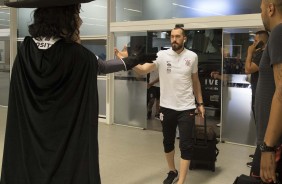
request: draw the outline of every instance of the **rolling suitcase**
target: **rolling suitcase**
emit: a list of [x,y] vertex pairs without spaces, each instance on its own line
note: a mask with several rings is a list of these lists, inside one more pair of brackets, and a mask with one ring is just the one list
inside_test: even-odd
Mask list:
[[189,168],[190,170],[198,168],[201,169],[206,169],[210,170],[214,172],[215,170],[215,166],[216,158],[219,152],[219,151],[216,146],[218,142],[216,138],[216,134],[213,129],[212,127],[208,127],[206,121],[206,116],[204,119],[204,124],[202,125],[195,125],[193,138],[194,140],[194,145],[193,154]]

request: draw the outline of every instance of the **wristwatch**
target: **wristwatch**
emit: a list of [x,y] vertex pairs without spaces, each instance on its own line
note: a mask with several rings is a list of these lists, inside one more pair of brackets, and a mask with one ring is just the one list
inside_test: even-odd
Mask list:
[[204,105],[203,101],[202,103],[197,103],[197,106],[204,106]]
[[276,150],[276,146],[271,147],[273,146],[267,146],[265,142],[263,142],[263,143],[259,145],[260,151],[263,152],[275,152]]

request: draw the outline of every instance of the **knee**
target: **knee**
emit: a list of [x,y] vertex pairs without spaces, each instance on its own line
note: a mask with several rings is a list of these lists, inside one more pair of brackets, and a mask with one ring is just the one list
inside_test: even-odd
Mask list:
[[191,160],[193,155],[193,145],[192,140],[191,142],[181,143],[180,144],[181,158],[185,160]]
[[165,140],[163,141],[164,149],[165,153],[168,153],[174,150],[175,146],[174,145],[174,141],[170,140],[171,141],[167,140]]

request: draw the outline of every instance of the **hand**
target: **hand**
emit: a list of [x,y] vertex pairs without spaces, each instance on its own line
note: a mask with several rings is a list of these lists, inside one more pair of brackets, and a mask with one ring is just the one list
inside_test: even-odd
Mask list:
[[261,155],[260,173],[260,176],[262,180],[266,183],[269,183],[273,181],[275,184],[276,182],[276,177],[275,173],[276,167],[275,156],[275,152],[262,152]]
[[212,78],[217,79],[218,79],[219,73],[218,71],[212,71],[211,74],[210,74]]
[[202,105],[198,106],[197,108],[198,112],[197,110],[199,117],[200,115],[203,119],[204,118],[205,112],[204,106]]
[[255,52],[257,43],[254,42],[253,44],[248,47],[248,55],[253,56],[251,55]]
[[136,65],[141,64],[148,63],[152,63],[155,59],[156,61],[157,55],[155,53],[153,54],[143,54],[135,56],[131,56],[124,58],[123,59],[124,62],[126,66],[126,69],[129,70],[136,66]]
[[121,51],[119,51],[116,47],[114,50],[116,57],[118,57],[120,59],[127,57],[128,57],[127,45],[126,47],[125,45]]
[[150,83],[147,84],[147,89],[151,88],[152,86],[152,84]]

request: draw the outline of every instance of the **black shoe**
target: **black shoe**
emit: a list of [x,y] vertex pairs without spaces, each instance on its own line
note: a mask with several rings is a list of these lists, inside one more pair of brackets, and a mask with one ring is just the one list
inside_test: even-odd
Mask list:
[[178,179],[178,174],[177,170],[175,171],[171,171],[169,172],[167,177],[163,182],[163,184],[171,184],[175,183]]
[[246,165],[251,168],[252,166],[252,162],[248,162]]
[[248,156],[250,157],[249,158],[253,159],[254,155],[252,154]]

